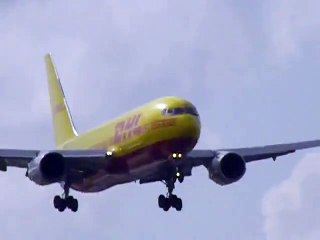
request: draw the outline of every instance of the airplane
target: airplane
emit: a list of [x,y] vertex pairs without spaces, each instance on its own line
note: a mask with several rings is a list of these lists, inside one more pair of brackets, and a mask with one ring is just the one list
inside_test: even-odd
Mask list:
[[58,211],[62,212],[69,208],[73,213],[78,211],[78,200],[70,195],[70,190],[86,193],[94,193],[103,191],[117,185],[138,181],[142,184],[157,182],[164,182],[168,193],[158,196],[158,206],[166,212],[171,208],[182,211],[182,199],[173,194],[177,181],[183,183],[184,178],[192,175],[192,169],[199,166],[204,166],[208,172],[209,179],[222,186],[234,183],[240,180],[246,172],[246,164],[251,162],[270,158],[275,161],[277,157],[293,153],[297,150],[320,147],[320,140],[305,141],[292,143],[242,148],[210,149],[196,149],[201,130],[200,114],[191,102],[178,97],[170,96],[157,99],[134,109],[100,126],[80,135],[76,131],[54,62],[51,54],[49,53],[44,56],[47,73],[48,85],[56,148],[51,150],[0,149],[0,170],[6,172],[9,166],[26,169],[26,176],[37,185],[44,186],[56,183],[63,187],[63,193],[53,197],[53,205]]

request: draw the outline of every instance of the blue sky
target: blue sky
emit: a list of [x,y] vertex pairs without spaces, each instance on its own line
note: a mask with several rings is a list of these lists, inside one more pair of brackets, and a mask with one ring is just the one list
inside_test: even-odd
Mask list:
[[[320,138],[319,81],[319,2],[314,0],[303,3],[297,0],[251,1],[180,1],[75,1],[31,1],[25,2],[9,1],[0,3],[0,72],[1,86],[0,90],[2,114],[0,121],[1,147],[48,149],[54,147],[43,57],[48,51],[53,54],[77,128],[81,131],[87,130],[130,109],[160,96],[175,95],[189,99],[197,106],[201,115],[203,130],[198,148],[242,147]],[[59,237],[85,239],[92,236],[96,239],[122,239],[129,236],[133,239],[162,239],[166,237],[192,239],[264,239],[268,240],[289,239],[319,239],[318,205],[320,196],[317,192],[320,183],[319,150],[315,149],[280,158],[276,163],[269,160],[250,164],[247,173],[242,180],[229,186],[221,187],[209,180],[207,171],[203,168],[195,169],[192,177],[177,187],[177,193],[184,199],[184,210],[179,213],[172,211],[165,213],[157,207],[157,196],[166,190],[161,183],[146,185],[130,184],[113,188],[100,194],[73,193],[80,200],[80,211],[76,214],[69,212],[61,214],[54,210],[52,204],[53,196],[62,192],[59,186],[39,187],[25,178],[23,171],[14,169],[0,175],[0,182],[3,187],[0,195],[1,213],[0,221],[2,237],[14,239],[38,239],[45,234],[49,240]]]

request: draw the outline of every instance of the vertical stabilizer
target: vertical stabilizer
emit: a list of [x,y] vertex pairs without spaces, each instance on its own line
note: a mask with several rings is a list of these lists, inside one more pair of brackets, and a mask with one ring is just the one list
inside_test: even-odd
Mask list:
[[77,136],[68,107],[60,81],[58,74],[56,70],[52,59],[51,54],[46,54],[45,59],[46,67],[48,79],[48,84],[50,99],[51,109],[54,127],[55,140],[57,147],[61,146],[65,142]]

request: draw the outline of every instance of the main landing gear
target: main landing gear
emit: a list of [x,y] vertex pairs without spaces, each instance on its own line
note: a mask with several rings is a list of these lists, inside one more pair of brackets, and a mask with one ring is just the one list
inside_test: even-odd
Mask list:
[[58,197],[58,195],[54,197],[53,203],[55,208],[62,212],[67,208],[74,212],[77,212],[78,208],[78,200],[71,196],[69,196],[69,186],[65,185],[64,189],[64,193],[61,198],[59,195]]
[[169,180],[165,180],[164,183],[166,186],[168,190],[167,194],[165,196],[161,194],[158,198],[158,204],[159,208],[164,209],[162,210],[167,211],[171,208],[170,207],[174,208],[178,211],[181,211],[182,209],[182,199],[173,194],[173,191],[175,187],[175,183],[177,179],[181,184],[183,182],[184,178],[183,174],[180,171],[176,170],[176,175],[175,173],[174,177]]

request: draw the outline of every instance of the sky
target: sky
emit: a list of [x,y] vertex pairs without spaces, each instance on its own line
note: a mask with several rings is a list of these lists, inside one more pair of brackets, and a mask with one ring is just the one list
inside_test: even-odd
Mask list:
[[[152,0],[96,1],[70,0],[42,1],[0,1],[0,105],[1,109],[0,128],[0,146],[4,148],[54,149],[54,143],[43,55],[52,52],[78,132],[85,131],[155,98],[170,95],[186,98],[197,106],[203,126],[202,135],[197,148],[243,147],[306,140],[320,138],[319,80],[320,44],[319,1],[311,0],[302,2],[297,0],[225,1],[209,0],[187,1]],[[80,200],[77,214],[67,211],[61,214],[53,208],[52,198],[63,192],[58,184],[41,187],[26,179],[24,170],[12,169],[0,175],[0,213],[1,236],[5,239],[59,239],[89,239],[162,239],[166,237],[184,239],[217,239],[314,240],[320,238],[319,219],[320,149],[311,149],[280,158],[275,162],[268,160],[248,164],[246,175],[239,182],[222,187],[209,180],[206,168],[193,169],[193,176],[177,186],[176,192],[184,201],[183,212],[170,211],[166,213],[157,207],[157,196],[165,192],[165,187],[160,183],[141,185],[135,183],[118,186],[97,194],[71,193]]]

